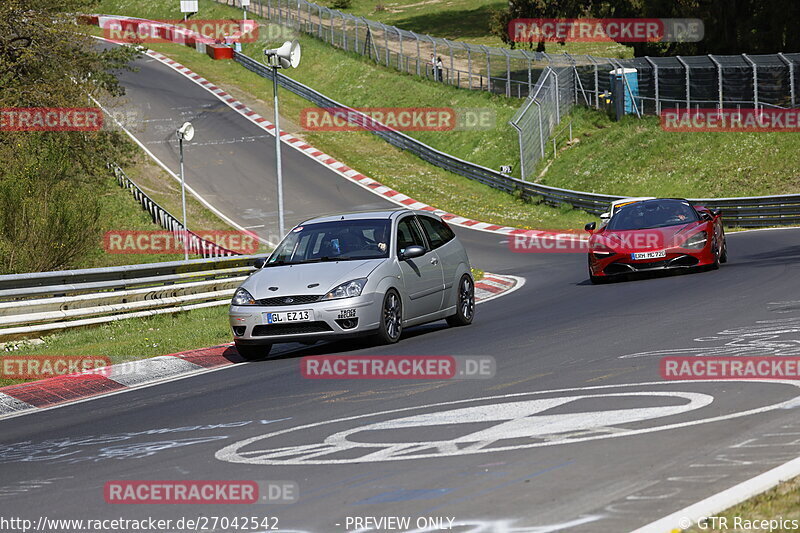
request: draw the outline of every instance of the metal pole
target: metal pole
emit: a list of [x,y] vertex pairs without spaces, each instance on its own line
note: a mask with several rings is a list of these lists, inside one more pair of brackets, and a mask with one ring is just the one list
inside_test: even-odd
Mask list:
[[709,54],[708,56],[710,60],[714,63],[717,69],[718,75],[718,104],[720,112],[722,111],[723,107],[723,68],[721,64],[714,58],[712,54]]
[[526,180],[525,165],[524,145],[523,138],[523,133],[520,127],[516,124],[512,122],[508,122],[512,127],[517,130],[520,158],[520,165],[521,179]]
[[185,261],[188,261],[188,232],[186,208],[185,183],[184,162],[183,137],[179,135],[180,166],[181,184],[182,205],[183,223],[184,231],[182,237],[184,245],[184,255]]
[[794,108],[795,106],[795,90],[794,67],[793,62],[788,59],[781,53],[776,54],[785,62],[786,62],[789,68],[790,94],[791,107]]
[[660,115],[661,107],[660,102],[658,68],[657,64],[656,64],[647,56],[644,57],[653,68],[654,76],[654,89],[655,103],[656,115]]
[[680,56],[676,56],[676,59],[684,66],[685,72],[685,82],[686,98],[687,112],[689,112],[691,103],[690,92],[690,67]]
[[758,110],[759,106],[758,81],[757,66],[746,54],[742,54],[743,58],[752,66],[753,70],[753,83],[754,105],[756,110]]
[[595,104],[595,108],[599,109],[599,76],[598,65],[592,56],[587,56],[587,57],[594,67],[594,82]]
[[279,115],[278,92],[278,68],[273,66],[274,96],[274,119],[276,146],[277,180],[278,210],[280,239],[284,237],[284,216],[283,191],[281,153],[281,143],[280,136]]
[[398,64],[401,71],[405,72],[407,70],[403,66],[404,55],[403,52],[403,42],[401,30],[399,28],[395,28],[398,34],[399,48]]
[[467,52],[468,66],[468,71],[467,75],[468,79],[468,88],[472,91],[472,67],[471,50],[467,44],[468,43],[462,43],[465,48]]
[[543,133],[542,122],[542,114],[541,105],[537,102],[535,102],[537,106],[538,112],[539,133],[540,141],[541,155],[543,159],[545,157],[545,153]]
[[556,72],[551,67],[550,71],[555,78],[555,93],[556,115],[556,124],[560,124],[560,92],[558,76]]

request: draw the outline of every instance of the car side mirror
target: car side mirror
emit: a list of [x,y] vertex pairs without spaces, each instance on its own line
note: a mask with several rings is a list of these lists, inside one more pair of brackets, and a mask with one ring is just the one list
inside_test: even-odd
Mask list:
[[402,260],[407,260],[417,258],[423,256],[426,252],[424,247],[417,245],[412,245],[402,250],[398,257]]
[[589,233],[593,232],[596,228],[596,223],[594,222],[589,222],[591,223],[587,223],[584,227],[585,231],[589,232]]
[[711,214],[714,218],[721,216],[722,214],[721,210],[717,209],[714,209],[710,210]]
[[254,261],[253,265],[256,269],[260,269],[266,264],[267,258],[265,257],[259,257]]
[[710,221],[713,220],[713,216],[707,212],[701,212],[700,215],[701,219],[706,221]]

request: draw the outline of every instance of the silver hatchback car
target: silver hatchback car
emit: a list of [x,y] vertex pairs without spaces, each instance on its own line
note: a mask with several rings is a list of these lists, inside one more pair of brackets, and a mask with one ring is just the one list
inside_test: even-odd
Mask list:
[[229,312],[229,318],[238,352],[245,358],[252,359],[266,356],[274,342],[311,342],[323,339],[371,334],[381,343],[393,343],[399,340],[404,327],[444,319],[452,326],[469,325],[474,317],[474,282],[465,249],[445,222],[430,212],[399,209],[328,216],[307,220],[290,231],[270,256],[256,261],[257,270],[235,292]]

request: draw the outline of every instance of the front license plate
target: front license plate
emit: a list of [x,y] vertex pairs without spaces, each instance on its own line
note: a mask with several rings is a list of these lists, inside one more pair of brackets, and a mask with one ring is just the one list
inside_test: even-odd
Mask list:
[[300,311],[276,312],[270,312],[264,313],[266,323],[271,324],[295,322],[304,322],[313,321],[314,319],[312,310],[302,310]]
[[666,257],[666,253],[665,249],[660,251],[643,252],[631,253],[631,260],[644,260],[662,258]]

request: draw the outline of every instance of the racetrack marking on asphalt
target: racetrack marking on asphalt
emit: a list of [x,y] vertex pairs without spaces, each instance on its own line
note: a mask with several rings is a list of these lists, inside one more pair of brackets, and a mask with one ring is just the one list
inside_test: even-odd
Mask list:
[[[58,438],[56,446],[51,438],[37,443],[27,441],[0,445],[0,464],[21,462],[64,463],[98,462],[107,459],[145,458],[162,451],[195,444],[200,444],[230,438],[227,434],[204,435],[173,438],[172,435],[180,435],[222,431],[252,425],[262,425],[275,423],[292,419],[288,417],[274,420],[249,420],[176,427],[163,427],[120,433]],[[165,440],[141,442],[129,442],[133,439],[159,437]]]
[[[624,495],[605,506],[607,530],[614,530],[617,519],[628,525],[631,516],[640,517],[669,514],[676,508],[690,506],[707,495],[719,492],[720,488],[763,473],[763,468],[771,469],[795,460],[800,454],[800,420],[793,419],[788,423],[777,422],[777,427],[763,427],[759,430],[753,430],[739,440],[723,448],[700,451],[699,457],[682,461],[682,466],[667,463],[659,465],[660,475],[657,471],[651,483],[633,493]],[[661,500],[664,494],[672,495],[669,500],[655,506],[647,504]],[[662,533],[675,528],[678,524],[674,522],[672,528],[653,529],[653,533]],[[730,506],[738,502],[729,501]],[[793,476],[786,474],[785,479]],[[708,514],[715,514],[709,509]]]
[[[800,356],[800,342],[795,338],[781,338],[782,335],[795,335],[800,332],[800,316],[790,318],[772,319],[756,321],[754,325],[731,328],[718,332],[714,335],[694,338],[694,342],[705,343],[699,346],[686,348],[652,350],[617,356],[621,359],[628,359],[646,357],[666,357],[685,356],[708,357],[763,356],[783,357],[788,356]],[[784,302],[773,302],[766,305],[780,304]],[[709,346],[709,343],[719,343],[723,344]],[[780,308],[772,310],[779,312]]]
[[800,458],[796,458],[788,462],[691,505],[637,529],[633,533],[663,533],[669,531],[688,529],[692,525],[704,518],[713,516],[756,495],[766,491],[780,483],[800,475]]
[[[517,416],[522,412],[543,407],[545,403],[520,402],[503,407],[497,416],[497,404],[492,409],[476,408],[467,411],[455,409],[433,414],[402,418],[392,424],[388,422],[372,424],[348,431],[336,433],[317,443],[281,447],[273,449],[242,451],[248,445],[290,433],[326,425],[419,410],[535,395],[602,390],[616,388],[658,386],[678,386],[682,384],[721,383],[717,380],[692,380],[686,381],[653,382],[573,388],[510,394],[447,402],[383,411],[307,424],[239,441],[218,451],[215,455],[218,460],[236,463],[272,465],[277,464],[342,464],[378,461],[418,459],[506,451],[644,434],[729,420],[782,408],[787,401],[738,412],[708,418],[639,429],[616,431],[604,431],[596,435],[488,448],[494,439],[506,436],[509,431],[521,436],[543,436],[538,424],[531,424]],[[348,435],[358,431],[425,426],[444,423],[459,424],[468,416],[477,420],[483,417],[488,422],[507,416],[511,417],[500,431],[490,428],[468,440],[462,439],[427,442],[410,442],[390,444],[357,443],[346,440]],[[574,424],[575,429],[593,430],[626,419],[624,413],[610,411],[591,414],[561,415],[543,420],[559,431]],[[689,396],[685,393],[632,392],[622,396],[656,396],[660,394],[670,394],[690,400],[689,404],[673,408],[676,414],[690,407],[692,411],[705,405],[707,395]],[[356,449],[385,448],[356,458],[340,459],[319,459],[320,456]],[[800,383],[786,380],[741,380],[750,383],[783,385],[800,388]],[[669,408],[655,410],[637,410],[636,414],[647,419],[648,415],[669,416]],[[432,448],[436,449],[436,453],[421,453]],[[553,407],[559,404],[557,398],[552,400]]]
[[[236,138],[211,140],[205,141],[193,142],[191,146],[196,147],[217,145],[232,144],[250,142],[255,142],[264,138],[270,138],[270,135],[255,135],[253,136],[244,136]],[[160,144],[173,145],[175,141],[169,140],[157,140],[155,141],[149,141],[145,144],[152,145],[156,145]]]
[[[112,114],[96,99],[90,95],[90,97],[99,108],[103,110],[105,114],[110,116],[119,128],[123,131],[152,159],[163,169],[179,183],[181,182],[180,177],[174,172],[152,152]],[[231,219],[211,204],[189,185],[185,184],[186,190],[191,194],[208,209],[227,223],[238,230],[246,232],[246,229]],[[277,246],[277,244],[258,236],[259,241],[273,247]]]

